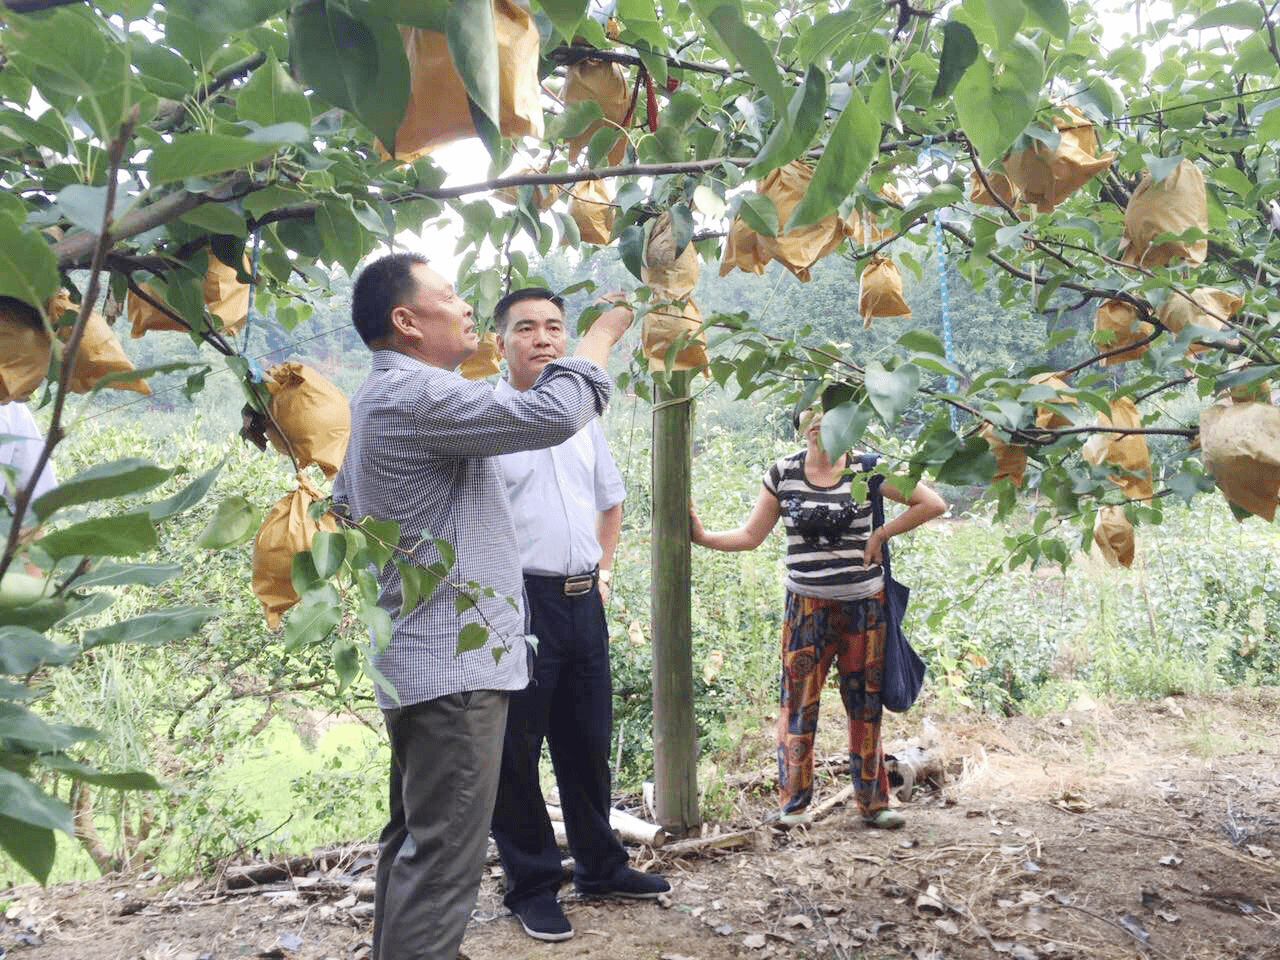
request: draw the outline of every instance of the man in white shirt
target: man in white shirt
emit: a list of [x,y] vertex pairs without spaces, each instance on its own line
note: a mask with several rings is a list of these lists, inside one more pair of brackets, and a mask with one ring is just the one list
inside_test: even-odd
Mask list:
[[[492,831],[507,875],[506,903],[532,938],[550,941],[567,940],[574,932],[555,896],[563,880],[560,857],[540,787],[538,768],[543,739],[548,743],[574,866],[574,882],[580,894],[654,898],[671,888],[663,877],[630,869],[626,852],[609,827],[612,694],[605,605],[614,553],[620,533],[624,489],[598,418],[558,446],[500,455],[521,555],[531,632],[538,640],[529,687],[511,696]],[[508,378],[497,386],[498,399],[507,400],[532,387],[545,365],[565,355],[567,341],[562,300],[547,289],[526,287],[501,299],[495,313],[499,354],[507,360]]]

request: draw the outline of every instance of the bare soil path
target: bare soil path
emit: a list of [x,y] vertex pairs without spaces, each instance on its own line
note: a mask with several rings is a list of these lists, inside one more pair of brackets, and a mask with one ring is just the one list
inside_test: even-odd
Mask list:
[[[499,871],[491,868],[463,948],[470,960],[613,958],[620,960],[719,960],[723,958],[1011,958],[1280,960],[1280,689],[1253,689],[1224,695],[1109,706],[1082,700],[1068,713],[1038,719],[913,721],[898,727],[944,759],[948,775],[942,789],[920,791],[904,809],[909,825],[895,834],[864,829],[854,810],[840,805],[810,827],[786,831],[757,825],[771,804],[765,779],[744,771],[737,819],[718,826],[722,832],[751,831],[748,846],[678,859],[659,851],[636,851],[636,862],[666,871],[675,889],[661,904],[564,897],[578,935],[562,944],[539,944],[527,938],[501,906]],[[85,886],[9,891],[0,936],[3,960],[222,960],[235,957],[276,957],[291,960],[363,960],[368,936],[367,865],[357,864],[336,875],[232,894],[197,881],[109,879]],[[830,797],[842,786],[834,772],[820,787]]]

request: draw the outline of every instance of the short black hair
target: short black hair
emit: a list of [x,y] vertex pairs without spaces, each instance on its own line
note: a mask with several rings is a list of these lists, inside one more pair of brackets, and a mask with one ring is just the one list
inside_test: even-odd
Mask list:
[[421,254],[406,252],[387,255],[369,264],[356,279],[352,295],[352,322],[365,344],[371,347],[391,335],[390,313],[393,309],[406,303],[416,290],[416,281],[413,275],[413,266],[428,265],[428,260]]
[[39,311],[29,303],[11,296],[0,296],[0,309],[8,313],[11,318],[21,325],[34,330],[43,330],[44,326]]
[[819,405],[824,412],[829,408],[837,405],[841,402],[840,395],[844,391],[841,384],[828,384],[821,392],[820,400],[816,397],[806,402],[802,399],[793,407],[792,422],[794,430],[799,434],[801,417],[803,411]]
[[494,324],[496,332],[500,335],[504,335],[508,321],[508,314],[511,307],[521,301],[537,299],[550,301],[558,308],[563,316],[564,310],[564,299],[547,288],[539,287],[527,287],[511,291],[500,299],[495,308]]

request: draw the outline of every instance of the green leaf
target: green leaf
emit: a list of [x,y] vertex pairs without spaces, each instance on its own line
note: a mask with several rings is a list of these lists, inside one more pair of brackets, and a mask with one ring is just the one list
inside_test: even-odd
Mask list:
[[691,241],[693,236],[694,225],[692,213],[686,203],[677,203],[670,208],[674,248],[676,256],[680,256]]
[[1236,2],[1219,5],[1197,18],[1190,26],[1191,30],[1210,29],[1226,26],[1252,31],[1263,30],[1264,24],[1262,9],[1255,3],[1240,0]]
[[291,8],[290,29],[295,64],[305,81],[322,99],[353,114],[389,148],[393,148],[396,130],[404,114],[410,91],[409,67],[399,30],[393,22],[372,12],[367,3],[351,2],[349,12],[329,0],[305,0]]
[[339,638],[335,643],[333,651],[333,660],[335,673],[338,679],[337,692],[342,694],[360,674],[362,663],[362,651],[354,644],[349,641]]
[[585,14],[589,5],[588,0],[539,0],[539,5],[563,37],[571,40],[574,36],[575,30]]
[[964,192],[952,183],[943,183],[928,193],[907,205],[898,216],[897,221],[899,230],[903,230],[920,217],[935,210],[959,203],[964,199]]
[[824,411],[820,428],[822,445],[830,457],[834,458],[854,448],[863,434],[871,419],[872,409],[860,398],[855,398]]
[[174,563],[162,564],[120,564],[109,561],[103,561],[98,563],[84,576],[76,580],[74,586],[79,590],[105,586],[139,585],[156,586],[169,581],[183,572],[183,565]]
[[[97,235],[101,233],[106,207],[108,188],[76,184],[71,184],[58,191],[56,205],[63,215],[74,224],[87,232]],[[113,211],[113,219],[118,216],[122,197],[117,194],[116,207]]]
[[371,565],[378,570],[382,569],[391,557],[400,540],[399,524],[394,521],[382,521],[366,516],[359,524],[360,528],[368,536],[365,555],[352,558],[352,564],[361,566]]
[[212,234],[230,236],[242,239],[246,238],[248,231],[246,221],[243,214],[222,203],[205,203],[183,215],[182,221],[207,231]]
[[139,512],[90,520],[57,530],[45,536],[39,543],[39,548],[55,560],[70,556],[132,556],[155,546],[157,542],[156,533],[148,514]]
[[303,646],[321,643],[340,622],[342,610],[341,600],[331,584],[327,584],[303,594],[300,603],[290,611],[284,625],[283,638],[286,651],[293,651]]
[[618,237],[619,253],[623,264],[630,273],[638,280],[642,280],[643,250],[645,239],[644,227],[637,225],[632,225],[624,229]]
[[72,645],[56,643],[41,633],[23,626],[0,626],[0,673],[18,676],[27,674],[44,665],[59,666],[69,663],[78,656],[78,650]]
[[488,630],[479,623],[471,623],[463,626],[459,634],[454,654],[459,655],[482,648],[487,644],[489,637]]
[[878,153],[881,127],[856,90],[852,88],[848,103],[835,124],[806,193],[793,212],[786,229],[790,230],[815,223],[834,211],[857,187],[865,172]]
[[320,531],[313,536],[311,548],[312,559],[319,577],[327,580],[336,574],[341,568],[346,552],[346,541],[341,533]]
[[147,167],[153,182],[161,183],[181,180],[192,177],[202,177],[248,166],[272,155],[282,146],[299,142],[307,136],[307,128],[295,123],[285,123],[258,131],[259,137],[255,140],[251,134],[241,137],[218,133],[188,133],[177,136],[172,142],[156,146]]
[[722,0],[693,0],[692,5],[699,16],[711,29],[725,52],[745,69],[750,77],[769,97],[778,113],[785,110],[789,98],[771,50],[758,33],[744,22],[739,3]]
[[746,193],[741,196],[735,215],[741,218],[750,229],[764,236],[772,237],[777,235],[779,226],[777,209],[770,198],[760,193]]
[[289,5],[290,0],[170,0],[186,12],[199,27],[213,34],[225,34],[248,29],[281,12]]
[[[21,868],[43,885],[47,882],[54,861],[56,850],[56,840],[52,829],[46,827],[34,826],[24,820],[0,815],[0,848]],[[0,782],[0,794],[7,788]],[[71,835],[71,829],[65,829],[66,834]]]
[[11,296],[29,305],[42,307],[53,295],[60,285],[57,259],[45,237],[40,233],[24,231],[11,217],[0,215],[0,296]]
[[37,499],[33,504],[33,511],[43,521],[60,508],[115,498],[151,489],[173,476],[180,468],[162,468],[148,461],[136,458],[128,458],[91,467]]
[[161,609],[86,632],[81,643],[86,650],[101,645],[125,643],[156,646],[192,636],[200,630],[205,623],[221,614],[220,608],[203,606],[191,606]]
[[185,511],[199,503],[209,491],[226,461],[225,456],[222,461],[168,498],[148,505],[147,512],[153,521],[160,521]]
[[441,33],[445,32],[449,5],[449,0],[370,0],[369,7],[372,12],[395,23]]
[[1023,0],[985,0],[988,13],[988,22],[994,27],[997,37],[997,49],[1004,49],[1015,37],[1025,17],[1027,8]]
[[964,24],[950,19],[943,29],[943,45],[939,63],[939,73],[931,95],[934,100],[942,99],[950,95],[967,70],[979,57],[979,46],[970,28]]
[[1034,19],[1045,26],[1052,33],[1060,39],[1066,39],[1070,30],[1070,17],[1065,0],[1025,0],[1026,6]]
[[909,331],[898,338],[897,343],[905,349],[923,353],[933,354],[939,357],[945,357],[945,349],[940,339],[932,333],[924,330],[917,329]]
[[1144,154],[1143,159],[1145,165],[1150,174],[1154,184],[1161,184],[1179,167],[1184,157],[1180,154],[1167,157],[1158,157],[1154,155]]
[[871,361],[865,366],[864,383],[868,398],[886,426],[892,427],[915,395],[919,385],[919,371],[913,364],[905,363],[893,370],[888,370],[878,361]]
[[963,447],[949,458],[936,472],[936,478],[938,483],[960,486],[989,483],[994,475],[996,462],[986,441],[977,434],[968,438]]
[[[6,740],[18,742],[20,749],[37,752],[58,750],[95,737],[97,732],[88,729],[50,723],[21,705],[0,701],[0,743]],[[3,790],[0,788],[0,813],[16,816],[12,811],[3,809]]]
[[219,503],[212,517],[195,540],[195,546],[205,549],[219,550],[242,543],[254,535],[260,523],[260,510],[241,495],[231,495]]
[[747,174],[757,178],[800,157],[814,139],[822,125],[827,98],[827,77],[819,67],[811,65],[806,74],[804,81],[792,96],[787,110],[779,115],[773,129]]
[[264,65],[259,67],[236,95],[236,105],[239,116],[243,119],[264,126],[285,122],[295,122],[309,127],[312,119],[311,110],[303,91],[281,63],[271,54]]
[[498,49],[493,16],[492,0],[453,0],[449,7],[446,32],[449,51],[466,91],[476,132],[492,156],[498,153],[500,141],[500,103]]
[[1004,52],[1005,58],[998,76],[990,62],[980,56],[964,74],[955,89],[956,110],[962,126],[984,164],[991,164],[1000,158],[1032,120],[1043,82],[1044,63],[1039,51],[1020,35]]
[[179,100],[192,93],[196,85],[194,72],[185,59],[164,45],[136,35],[131,38],[130,51],[133,65],[138,69],[140,78],[147,89],[158,96]]

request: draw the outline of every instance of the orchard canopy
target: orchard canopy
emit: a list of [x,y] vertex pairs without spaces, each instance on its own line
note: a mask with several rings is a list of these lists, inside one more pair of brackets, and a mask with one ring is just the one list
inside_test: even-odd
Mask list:
[[[526,250],[614,248],[633,275],[649,376],[697,368],[745,396],[763,387],[800,400],[827,384],[824,442],[849,448],[868,431],[890,438],[907,410],[919,428],[901,441],[900,480],[990,487],[1003,513],[1025,494],[1037,505],[1036,535],[1066,525],[1123,563],[1132,550],[1132,522],[1158,522],[1163,499],[1225,494],[1239,514],[1273,519],[1280,479],[1280,414],[1271,402],[1280,356],[1280,17],[1275,0],[1137,2],[1103,24],[1093,4],[1060,0],[851,0],[844,2],[497,0],[0,0],[0,397],[48,404],[50,448],[63,438],[67,391],[148,388],[114,331],[192,337],[237,375],[266,435],[280,434],[270,383],[233,337],[248,302],[287,325],[307,315],[307,298],[374,252],[439,223],[457,235],[458,286],[484,319],[505,288],[537,281]],[[137,459],[101,465],[32,503],[20,489],[1,562],[0,659],[14,678],[79,655],[43,635],[55,622],[109,604],[94,588],[163,580],[163,565],[128,562],[156,543],[155,527],[199,501],[216,480],[202,475],[166,499],[137,506],[138,496],[181,473]],[[886,359],[863,360],[856,346],[863,318],[903,315],[900,275],[938,262],[996,295],[1009,315],[1043,320],[1044,359],[1027,369],[958,368],[942,330],[915,325]],[[105,777],[65,754],[86,731],[47,723],[25,708],[22,686],[0,680],[0,825],[6,850],[39,876],[47,875],[52,829],[69,830],[68,812],[29,780],[40,766],[119,786],[146,786],[149,777]],[[779,336],[763,312],[703,316],[689,297],[699,269],[757,271],[776,258],[803,280],[817,258],[850,258],[848,345]],[[303,601],[284,622],[290,644],[330,638],[341,608],[331,579],[344,568],[355,582],[364,619],[383,637],[390,624],[371,601],[367,564],[389,559],[394,530],[330,532],[322,530],[281,588]],[[184,606],[91,630],[79,646],[187,637],[216,611]],[[433,150],[478,135],[489,168],[450,186]],[[244,504],[225,500],[205,543],[214,547],[246,536]],[[1068,559],[1066,537],[1023,536],[1008,559]],[[341,675],[359,673],[361,647],[349,637],[334,648]],[[438,567],[406,575],[424,591],[448,576],[445,548]],[[13,579],[28,561],[47,572],[32,583]],[[191,367],[187,390],[198,397],[207,365]],[[484,585],[459,585],[462,611]],[[465,630],[459,649],[484,644]]]

